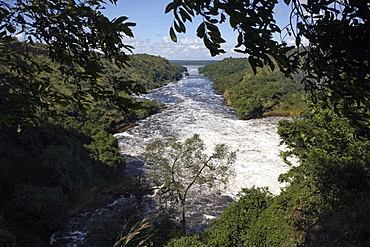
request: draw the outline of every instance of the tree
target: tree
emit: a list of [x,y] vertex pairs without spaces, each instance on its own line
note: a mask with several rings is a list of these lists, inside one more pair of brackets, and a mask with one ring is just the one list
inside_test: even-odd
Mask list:
[[157,186],[161,188],[160,192],[162,196],[167,196],[180,204],[182,217],[182,231],[185,236],[186,219],[185,217],[186,205],[186,201],[189,193],[195,185],[207,185],[211,187],[217,182],[227,183],[229,177],[232,173],[232,169],[230,166],[235,160],[235,152],[229,152],[227,146],[223,144],[216,145],[212,154],[209,157],[206,152],[204,143],[196,133],[192,137],[187,139],[182,143],[173,138],[164,140],[159,140],[152,143],[147,146],[144,156],[148,166],[148,180],[152,182]]
[[[303,2],[299,0],[284,0],[284,3],[291,6],[290,23],[283,27],[278,27],[273,15],[278,0],[204,0],[200,1],[192,0],[174,0],[166,6],[166,13],[173,12],[175,18],[169,33],[173,41],[177,40],[176,33],[186,32],[186,21],[192,21],[194,16],[202,16],[203,20],[197,30],[197,34],[204,42],[205,46],[209,49],[212,56],[224,53],[220,45],[226,41],[222,37],[217,25],[228,21],[231,28],[238,32],[237,43],[235,51],[249,55],[248,59],[255,73],[257,67],[268,65],[271,69],[275,68],[274,60],[282,72],[289,76],[302,68],[306,76],[303,80],[306,90],[311,92],[312,98],[315,102],[322,100],[327,108],[334,108],[337,114],[340,114],[351,120],[361,133],[369,136],[370,132],[369,90],[370,86],[370,34],[370,9],[367,0],[311,0]],[[279,43],[273,39],[273,34],[277,34],[283,37],[289,35],[295,38],[295,46],[288,46],[286,42]],[[305,38],[309,43],[307,47],[304,42]]]
[[[121,17],[110,20],[100,12],[105,2],[101,0],[88,1],[19,0],[17,1],[0,1],[0,66],[0,83],[2,106],[0,110],[2,114],[1,123],[8,125],[21,125],[25,123],[35,122],[38,117],[36,112],[42,110],[46,113],[51,113],[51,107],[55,105],[67,105],[75,102],[80,106],[88,104],[92,101],[107,100],[124,110],[132,104],[132,100],[122,97],[117,93],[123,91],[130,94],[144,91],[133,81],[125,81],[118,77],[106,79],[103,75],[104,67],[101,62],[102,59],[107,59],[112,62],[120,69],[124,67],[129,58],[125,52],[130,52],[134,48],[121,42],[123,37],[134,37],[130,28],[136,24],[127,21],[128,17]],[[73,94],[66,94],[54,89],[49,80],[57,70],[61,75],[60,80],[73,85],[74,89]],[[17,35],[23,35],[28,44],[16,42],[13,37]],[[45,64],[41,56],[48,56],[54,64]],[[109,82],[110,88],[106,88],[101,85],[101,79]],[[40,49],[41,43],[47,46],[47,51]],[[111,0],[114,4],[116,0]]]
[[[197,34],[213,56],[225,52],[220,46],[225,42],[217,25],[228,21],[231,28],[238,32],[236,52],[248,54],[248,59],[255,73],[257,67],[269,66],[273,69],[276,65],[288,76],[302,67],[306,74],[304,81],[307,90],[313,93],[314,99],[319,98],[326,101],[328,106],[336,109],[337,113],[342,114],[353,121],[361,131],[370,132],[367,121],[370,117],[369,104],[369,49],[370,45],[369,24],[370,11],[367,0],[312,0],[302,3],[298,0],[284,0],[284,3],[291,6],[290,23],[283,27],[277,26],[274,14],[278,0],[200,0],[174,0],[167,5],[165,13],[174,12],[174,21],[169,33],[173,41],[177,40],[176,32],[186,32],[186,23],[198,15],[204,18],[197,30]],[[19,108],[5,114],[1,121],[8,124],[35,119],[35,107],[48,111],[53,104],[68,104],[74,101],[85,105],[92,100],[108,99],[124,109],[133,102],[118,96],[117,89],[133,93],[141,90],[135,83],[121,80],[123,78],[113,78],[109,81],[112,87],[107,89],[100,86],[97,79],[101,76],[102,66],[99,62],[101,55],[113,61],[122,68],[127,60],[127,55],[123,50],[130,52],[134,48],[124,44],[121,38],[125,36],[134,37],[131,28],[136,24],[127,22],[127,16],[110,20],[99,11],[104,7],[105,2],[101,0],[86,1],[20,0],[13,2],[1,1],[0,13],[0,36],[1,64],[6,64],[9,69],[1,72],[1,98],[7,98]],[[47,45],[48,49],[47,55],[55,61],[63,63],[55,68],[44,64],[37,59],[27,56],[27,50],[36,48],[15,47],[13,43],[13,35],[23,34],[30,44],[38,41]],[[66,95],[53,90],[47,78],[35,79],[34,75],[43,72],[52,74],[55,69],[63,73],[63,80],[72,81],[76,87],[73,95]],[[278,42],[273,38],[274,33],[283,37],[289,35],[294,37],[296,46],[288,46],[286,42]],[[308,48],[303,45],[306,38],[309,42]],[[117,1],[111,0],[113,4]]]
[[[279,204],[289,214],[285,221],[292,225],[295,233],[304,234],[311,231],[311,236],[307,233],[304,245],[310,246],[349,245],[360,245],[369,241],[368,218],[369,188],[369,158],[367,154],[370,132],[370,90],[370,25],[369,21],[370,15],[369,1],[365,0],[283,0],[291,6],[290,23],[282,28],[276,27],[273,12],[278,1],[253,0],[211,0],[199,1],[185,0],[181,1],[175,0],[167,6],[166,12],[173,12],[175,17],[173,27],[169,30],[174,41],[176,32],[185,32],[185,21],[191,21],[194,15],[202,15],[203,21],[197,30],[199,36],[210,50],[212,55],[222,53],[221,45],[224,41],[221,36],[217,25],[229,21],[230,26],[238,32],[237,43],[238,52],[248,54],[251,66],[256,74],[256,67],[267,65],[274,69],[273,60],[288,77],[298,70],[302,70],[304,74],[303,83],[311,98],[312,107],[304,113],[304,118],[292,122],[286,121],[281,123],[279,133],[285,143],[291,149],[285,155],[294,154],[301,164],[293,167],[287,174],[282,175],[279,179],[290,184],[277,200],[287,195],[299,203],[290,208],[286,207],[286,203]],[[282,43],[273,43],[273,33],[285,36],[284,32],[295,39],[295,47]],[[278,245],[292,245],[293,241],[303,244],[304,236],[300,240],[295,237],[286,238],[292,240]],[[268,225],[268,236],[274,236],[271,231],[272,227]],[[256,223],[251,229],[261,232]],[[278,209],[270,211],[277,215]],[[308,39],[308,46],[303,42]],[[275,244],[264,244],[269,247]],[[330,223],[336,221],[335,225]]]
[[310,186],[312,190],[320,191],[316,195],[313,193],[312,197],[319,195],[325,203],[331,207],[347,205],[352,205],[354,198],[361,196],[370,195],[369,173],[367,171],[370,166],[369,162],[370,158],[368,152],[370,140],[363,138],[359,139],[354,134],[354,128],[348,119],[340,117],[329,110],[324,110],[317,107],[315,111],[305,112],[305,119],[296,119],[292,121],[285,120],[280,122],[278,132],[283,141],[290,149],[286,152],[282,152],[284,159],[293,155],[299,159],[300,165],[292,167],[286,174],[281,175],[280,180],[287,182],[294,186]]

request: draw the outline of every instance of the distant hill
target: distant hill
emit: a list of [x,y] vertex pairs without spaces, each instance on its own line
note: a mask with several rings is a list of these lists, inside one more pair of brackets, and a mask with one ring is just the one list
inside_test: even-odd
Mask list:
[[169,60],[170,63],[178,64],[184,66],[188,65],[189,66],[205,66],[211,64],[217,63],[218,62],[222,60]]

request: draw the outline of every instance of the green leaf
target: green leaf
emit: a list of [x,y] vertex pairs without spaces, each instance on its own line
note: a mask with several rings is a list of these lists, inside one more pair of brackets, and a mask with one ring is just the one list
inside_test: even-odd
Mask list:
[[226,18],[224,14],[222,12],[221,15],[220,23],[222,23],[226,21]]
[[178,21],[174,21],[174,27],[176,31],[176,32],[181,33],[185,31],[183,31],[185,27],[183,26],[185,25],[181,25],[182,23],[180,21],[176,22]]
[[297,47],[299,47],[301,43],[301,39],[300,35],[297,35],[296,38],[295,43]]
[[166,14],[175,9],[178,7],[178,4],[174,2],[172,2],[168,4],[165,9],[165,14]]
[[205,34],[205,22],[202,22],[198,27],[196,33],[197,31],[197,35],[199,38],[203,38]]
[[220,33],[218,27],[215,25],[210,23],[206,23],[206,25],[207,29],[208,29],[213,32],[217,32]]
[[212,32],[210,32],[209,35],[211,36],[212,40],[219,44],[221,43],[225,43],[226,42],[225,40],[221,38],[220,33]]
[[251,66],[254,73],[255,74],[257,74],[257,68],[256,70],[257,66],[256,59],[251,56],[250,57],[249,55],[248,60]]
[[16,32],[16,28],[14,26],[10,25],[9,25],[5,27],[7,28],[6,29],[11,33],[15,33]]
[[115,24],[120,24],[127,20],[129,18],[125,16],[121,16],[121,17],[114,19],[111,21]]
[[180,33],[181,31],[179,30],[181,30],[179,25],[178,25],[176,21],[174,21],[173,25],[174,23],[174,29],[177,30],[175,31]]
[[267,56],[265,59],[266,59],[272,71],[275,69],[275,65],[271,59],[269,59],[271,58]]
[[184,23],[179,20],[178,22],[179,24],[179,29],[180,31],[178,32],[185,33],[186,32],[186,28],[184,24]]
[[180,10],[180,14],[182,18],[183,22],[185,22],[186,20],[190,20],[188,21],[192,22],[192,18],[190,16],[185,10],[181,8]]
[[170,29],[170,37],[173,42],[177,42],[177,37],[173,28],[172,26]]

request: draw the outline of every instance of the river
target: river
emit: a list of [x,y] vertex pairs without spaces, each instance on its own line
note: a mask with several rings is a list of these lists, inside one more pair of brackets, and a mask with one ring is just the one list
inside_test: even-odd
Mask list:
[[231,178],[226,188],[212,190],[198,188],[189,196],[187,205],[188,231],[197,232],[212,219],[220,216],[225,207],[235,198],[242,188],[259,187],[268,187],[272,193],[278,194],[282,185],[277,181],[279,174],[286,172],[289,168],[278,155],[283,148],[279,146],[280,139],[277,133],[278,122],[283,117],[272,117],[248,120],[238,120],[234,109],[226,105],[224,99],[212,89],[213,82],[199,73],[196,66],[188,66],[189,76],[158,89],[152,91],[140,97],[164,103],[167,107],[158,113],[137,123],[138,125],[124,132],[115,135],[119,142],[122,155],[127,156],[127,171],[136,176],[142,173],[143,162],[139,158],[147,144],[157,139],[162,139],[168,137],[175,137],[181,141],[198,133],[210,152],[216,144],[225,143],[232,151],[236,151],[237,160],[234,164],[235,175]]
[[[278,155],[283,148],[279,146],[280,139],[277,133],[278,122],[283,117],[272,117],[248,120],[238,120],[235,110],[227,106],[222,96],[212,90],[212,81],[197,73],[198,66],[188,66],[189,76],[183,78],[179,81],[171,83],[163,87],[152,91],[139,97],[164,103],[167,107],[158,113],[138,122],[136,126],[121,133],[115,134],[123,156],[127,157],[127,166],[126,170],[134,176],[138,176],[143,173],[143,163],[139,157],[147,144],[159,138],[174,137],[183,140],[190,137],[194,134],[199,134],[209,151],[217,144],[223,143],[229,146],[231,151],[236,151],[237,159],[233,166],[235,174],[230,180],[228,186],[211,190],[200,188],[188,196],[187,211],[187,218],[188,232],[200,233],[208,223],[215,217],[219,217],[228,204],[233,201],[242,188],[259,187],[268,187],[272,193],[278,194],[282,185],[277,180],[279,174],[286,172],[289,168]],[[110,206],[128,203],[133,199],[127,196],[118,200],[107,207],[97,210],[97,213],[77,215],[75,219],[71,219],[70,226],[65,231],[55,234],[52,238],[53,246],[79,246],[78,242],[83,241],[85,233],[81,221],[82,217],[84,221],[103,211],[116,210]],[[154,213],[158,206],[153,204],[148,207],[149,214]],[[61,238],[68,244],[59,244]]]
[[278,175],[287,171],[289,167],[279,158],[279,153],[283,148],[279,146],[280,139],[277,133],[277,125],[281,117],[272,117],[248,120],[238,120],[236,113],[231,107],[226,106],[224,99],[212,89],[212,81],[198,73],[196,66],[188,66],[189,76],[166,86],[152,91],[142,97],[164,103],[168,108],[148,118],[138,122],[139,125],[115,136],[119,141],[122,154],[128,156],[128,171],[134,174],[140,173],[140,162],[136,160],[147,144],[158,138],[175,137],[181,140],[188,138],[195,134],[199,134],[201,139],[205,142],[206,146],[210,148],[219,143],[225,143],[232,151],[236,151],[237,157],[234,167],[236,176],[231,179],[227,189],[222,192],[233,197],[244,187],[267,187],[275,194],[279,193],[281,185],[277,182]]

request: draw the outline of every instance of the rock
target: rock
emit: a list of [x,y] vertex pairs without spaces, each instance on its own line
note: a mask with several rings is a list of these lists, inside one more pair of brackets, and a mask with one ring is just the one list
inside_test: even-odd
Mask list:
[[139,125],[140,124],[127,124],[129,125],[125,125],[124,127],[117,129],[113,130],[116,132],[122,132],[123,131]]

